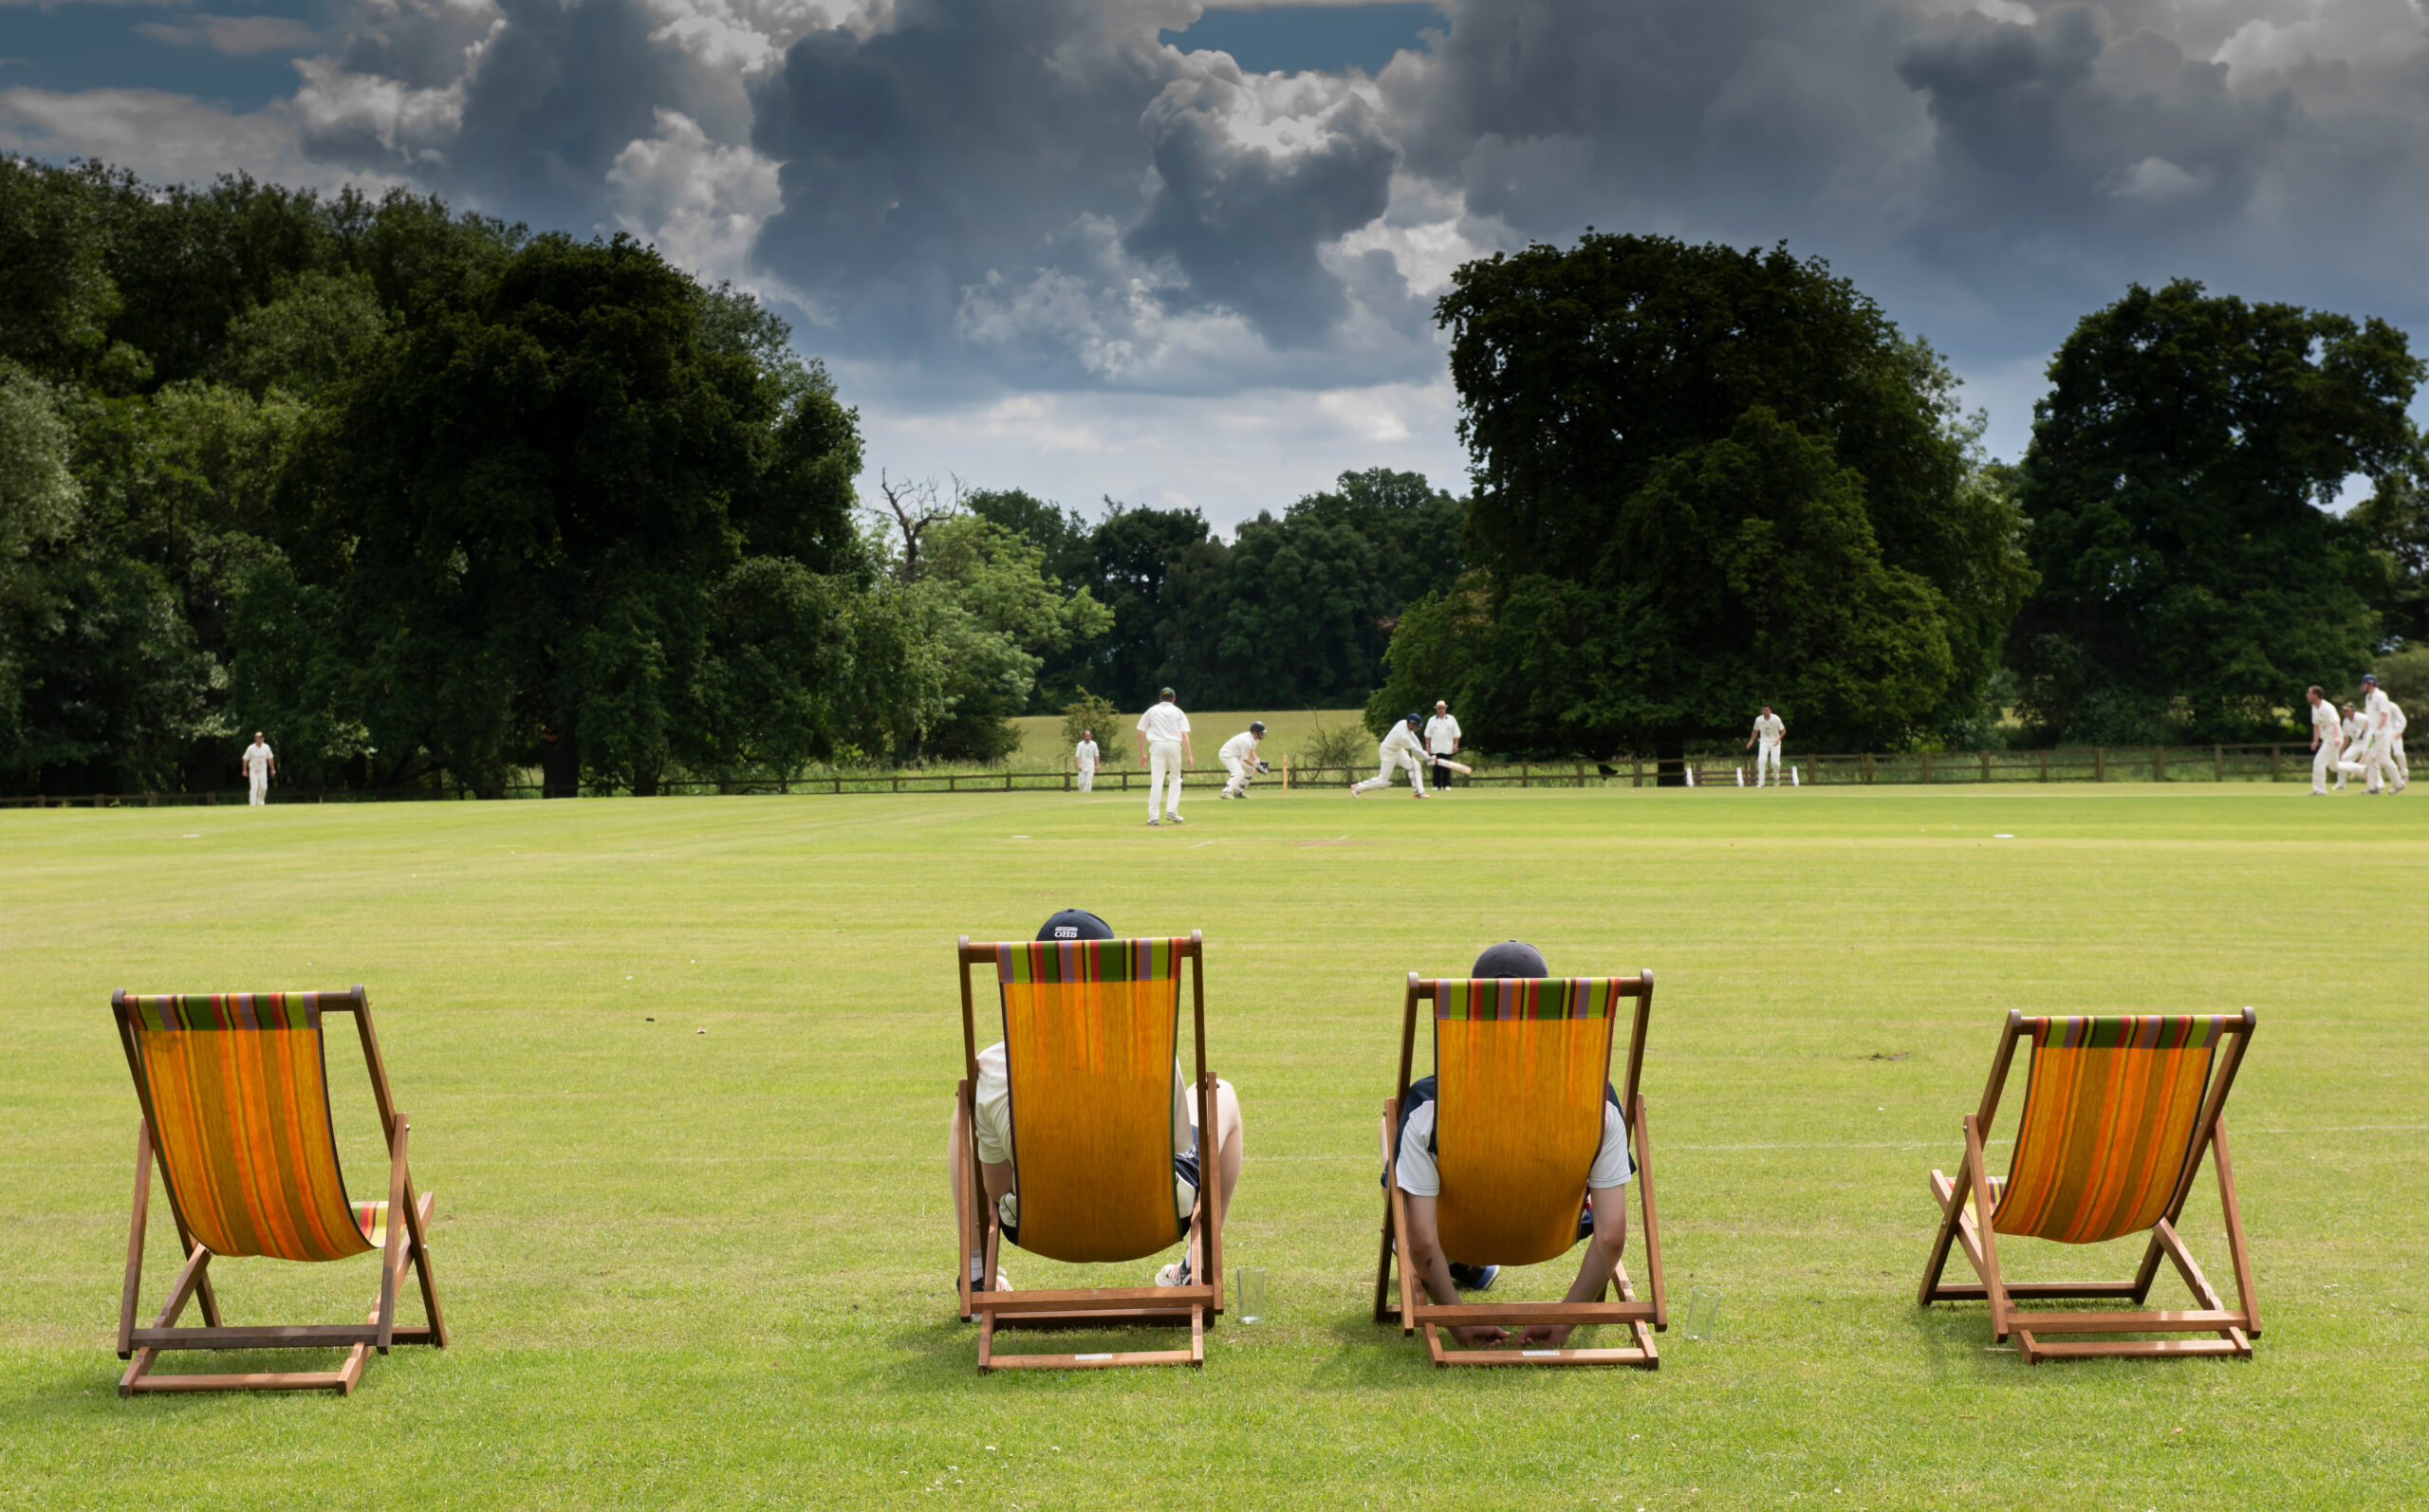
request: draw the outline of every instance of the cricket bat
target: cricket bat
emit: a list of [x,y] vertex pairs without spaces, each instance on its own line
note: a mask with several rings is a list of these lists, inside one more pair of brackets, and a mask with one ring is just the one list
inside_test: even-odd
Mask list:
[[1439,755],[1430,756],[1431,764],[1444,767],[1452,771],[1464,775],[1473,775],[1474,768],[1470,765]]

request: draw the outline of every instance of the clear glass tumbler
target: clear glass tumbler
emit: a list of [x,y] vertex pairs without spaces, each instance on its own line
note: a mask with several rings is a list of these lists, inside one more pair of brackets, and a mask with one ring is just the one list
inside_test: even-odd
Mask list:
[[1237,1297],[1236,1320],[1246,1325],[1262,1322],[1267,1310],[1268,1270],[1264,1267],[1235,1267]]
[[1682,1332],[1685,1338],[1710,1342],[1716,1335],[1722,1293],[1716,1289],[1695,1288],[1689,1297]]

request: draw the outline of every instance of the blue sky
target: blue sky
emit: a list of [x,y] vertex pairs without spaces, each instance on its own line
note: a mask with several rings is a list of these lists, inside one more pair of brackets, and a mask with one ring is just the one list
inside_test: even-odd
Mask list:
[[1370,465],[1411,468],[1457,489],[1465,471],[1432,303],[1459,261],[1601,227],[1819,253],[1952,359],[1999,455],[2021,452],[2047,357],[2078,317],[2138,282],[2194,276],[2221,290],[2384,317],[2429,341],[2429,0],[1496,0],[1207,8],[1177,0],[0,0],[0,151],[105,157],[158,181],[240,169],[291,184],[408,186],[537,226],[643,235],[696,272],[751,286],[793,321],[801,348],[828,361],[863,417],[871,470],[1029,489],[1065,502],[1192,503],[1226,525]]

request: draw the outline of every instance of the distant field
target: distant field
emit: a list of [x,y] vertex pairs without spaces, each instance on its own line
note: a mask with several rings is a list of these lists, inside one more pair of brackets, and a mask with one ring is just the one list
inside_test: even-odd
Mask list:
[[[1432,804],[1325,790],[1224,804],[1193,791],[1186,829],[1146,834],[1136,797],[1014,794],[0,812],[0,1507],[676,1506],[1297,1507],[2383,1508],[2429,1502],[2427,1276],[2429,799],[2313,799],[2285,787],[1458,791]],[[1064,905],[1091,905],[1128,931],[1206,931],[1211,1050],[1245,1102],[1249,1158],[1226,1249],[1272,1274],[1271,1320],[1212,1330],[1204,1371],[977,1376],[974,1332],[955,1319],[941,1146],[960,1052],[952,938],[1022,935]],[[109,991],[337,986],[368,984],[421,1182],[437,1195],[435,1258],[458,1343],[373,1359],[357,1396],[115,1398],[111,1351],[137,1112],[105,1007]],[[1442,1372],[1366,1317],[1379,1213],[1373,1121],[1390,1082],[1403,972],[1455,972],[1487,941],[1530,937],[1561,971],[1656,970],[1648,1096],[1671,1294],[1724,1293],[1716,1341],[1663,1337],[1660,1372]],[[2099,1361],[2028,1368],[1993,1345],[1984,1309],[1913,1305],[1932,1217],[1924,1172],[1953,1164],[2006,1011],[2230,1011],[2253,1004],[2260,1027],[2229,1118],[2267,1328],[2253,1361]],[[372,1263],[323,1267],[234,1262],[216,1271],[232,1323],[359,1317]],[[2118,1272],[2134,1257],[2011,1243],[2006,1257],[2028,1279]],[[1024,1286],[1082,1275],[1141,1282],[1155,1263],[1081,1270],[1013,1254]],[[340,1112],[347,1169],[360,1188],[377,1171],[357,1093]],[[2217,1279],[2226,1264],[2205,1176],[2186,1233]],[[169,1223],[156,1203],[148,1306],[167,1284]],[[1562,1262],[1511,1276],[1510,1296],[1556,1295]],[[341,1045],[331,1074],[351,1094],[359,1065]]]
[[[1363,710],[1325,710],[1193,711],[1189,710],[1195,753],[1203,766],[1215,767],[1215,750],[1223,741],[1244,730],[1252,720],[1263,720],[1269,728],[1264,746],[1270,761],[1280,754],[1300,755],[1303,743],[1320,722],[1330,727],[1363,727]],[[1062,741],[1063,715],[1024,716],[1011,721],[1023,735],[1023,746],[1011,760],[1017,765],[1054,766],[1068,764],[1072,752]],[[1098,731],[1099,746],[1109,756],[1119,752],[1121,762],[1136,765],[1136,710],[1123,719],[1117,741],[1109,741],[1105,731]]]

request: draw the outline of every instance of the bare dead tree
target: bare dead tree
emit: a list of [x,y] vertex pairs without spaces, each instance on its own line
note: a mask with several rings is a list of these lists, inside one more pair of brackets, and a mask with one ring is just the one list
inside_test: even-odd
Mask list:
[[960,480],[955,477],[953,502],[939,503],[939,489],[933,479],[895,483],[881,468],[880,487],[903,541],[903,557],[897,575],[905,583],[917,581],[922,574],[921,548],[926,530],[955,513],[961,493]]

